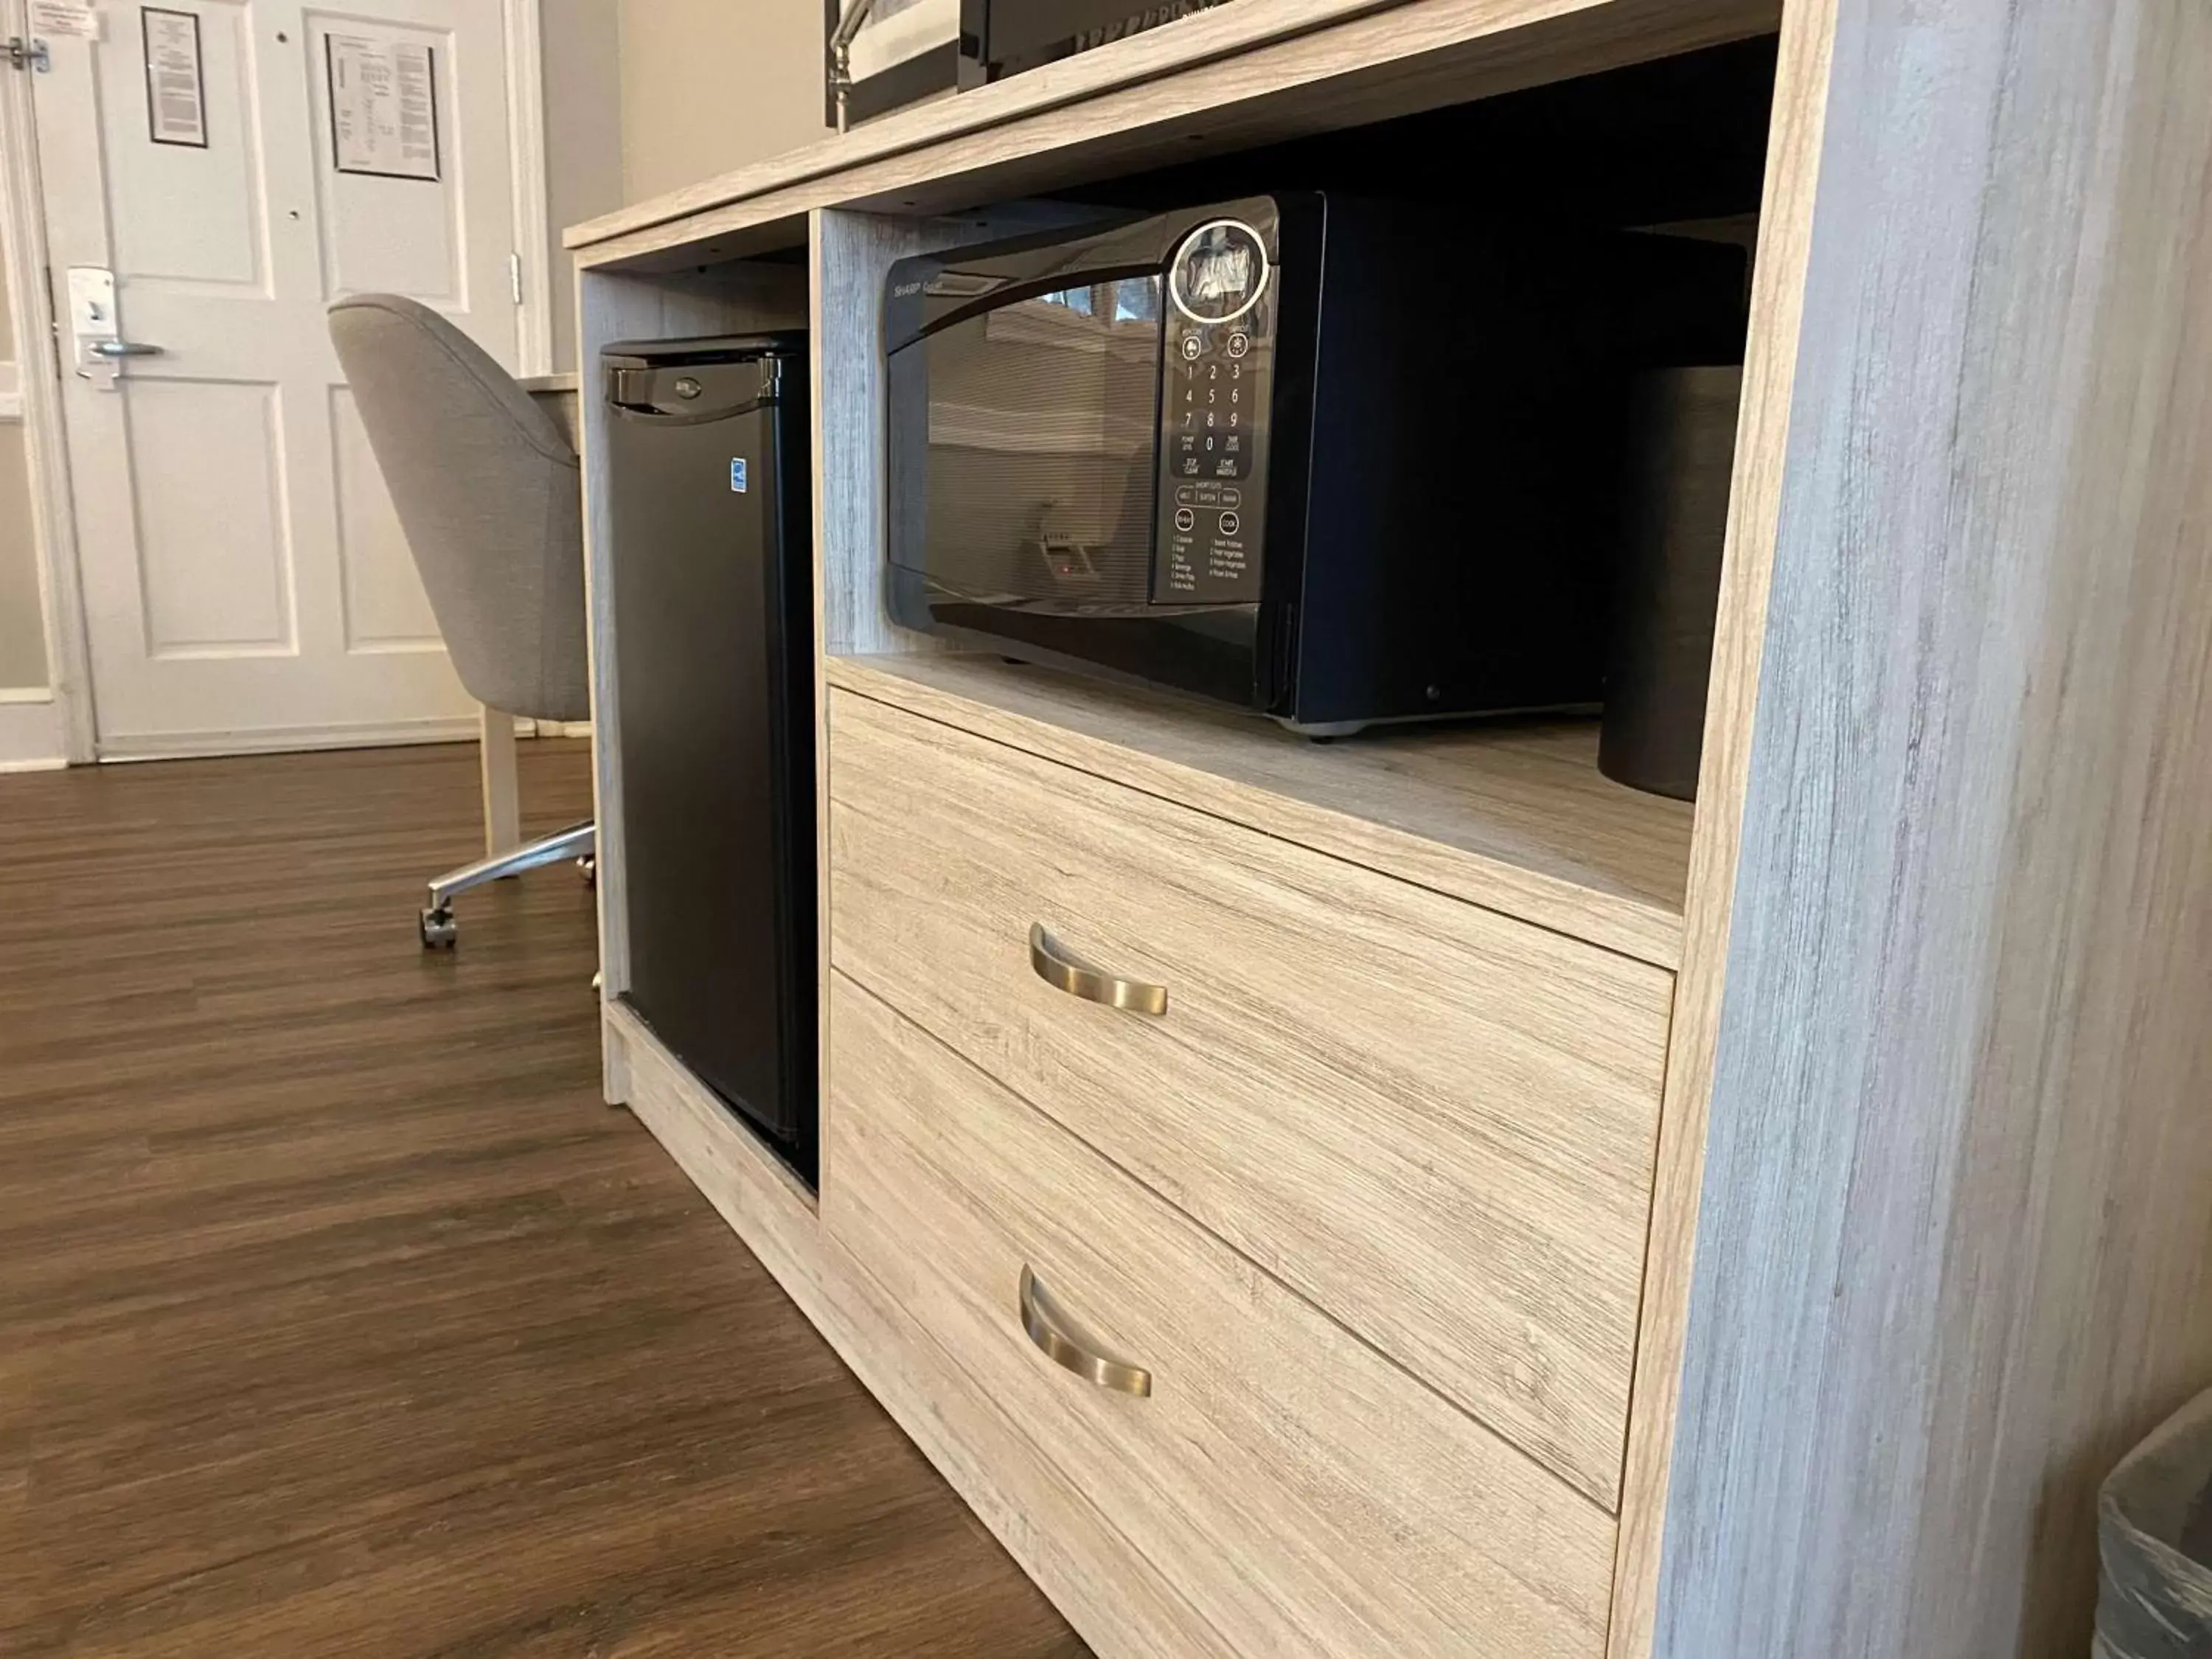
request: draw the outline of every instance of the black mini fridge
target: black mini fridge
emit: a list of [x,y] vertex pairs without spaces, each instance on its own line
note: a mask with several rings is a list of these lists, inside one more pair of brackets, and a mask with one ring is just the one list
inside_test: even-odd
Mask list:
[[780,334],[611,345],[604,351],[623,892],[629,933],[629,1002],[675,1054],[813,1184],[818,1159],[811,515],[805,334]]

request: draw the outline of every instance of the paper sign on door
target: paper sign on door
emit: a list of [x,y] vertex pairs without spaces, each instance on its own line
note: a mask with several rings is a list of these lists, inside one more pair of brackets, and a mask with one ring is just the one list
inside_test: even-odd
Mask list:
[[208,148],[198,16],[189,12],[143,6],[141,13],[150,138],[158,144]]
[[73,37],[99,39],[101,23],[91,0],[33,0],[29,10],[28,27],[33,37]]
[[324,37],[335,166],[340,173],[434,181],[440,178],[434,48],[425,43],[332,33]]

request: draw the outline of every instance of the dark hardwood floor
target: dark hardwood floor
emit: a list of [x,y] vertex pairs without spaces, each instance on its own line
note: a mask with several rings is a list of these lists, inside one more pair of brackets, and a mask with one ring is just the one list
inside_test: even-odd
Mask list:
[[[444,747],[185,763],[0,778],[0,1655],[643,1659],[647,1656],[1077,1656],[1083,1648],[631,1118],[598,1102],[590,894],[565,866],[463,899],[458,952],[426,955],[413,937],[422,880],[476,848],[474,750]],[[540,829],[589,810],[581,744],[526,744],[525,800]]]

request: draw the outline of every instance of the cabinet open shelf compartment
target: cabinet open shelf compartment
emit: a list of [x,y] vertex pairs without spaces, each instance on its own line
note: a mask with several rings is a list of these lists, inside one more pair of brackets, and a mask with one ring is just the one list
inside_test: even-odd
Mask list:
[[[1720,41],[1488,95],[1475,76],[1460,100],[1429,93],[1393,112],[1387,105],[1254,141],[1231,125],[1215,129],[1169,162],[1104,173],[1067,156],[1075,177],[1037,179],[1047,201],[1006,201],[944,220],[848,209],[818,212],[812,224],[823,468],[821,514],[825,684],[902,708],[1669,969],[1680,966],[1693,808],[1613,782],[1597,770],[1595,720],[1505,719],[1394,729],[1319,745],[1249,714],[981,655],[956,655],[891,623],[883,607],[882,402],[878,348],[884,271],[898,254],[1019,234],[1045,212],[1166,207],[1281,187],[1422,198],[1441,218],[1488,214],[1504,223],[1652,230],[1753,246],[1778,58],[1775,37],[1751,27]],[[1469,557],[1513,556],[1469,530]]]
[[1513,720],[1390,730],[1320,744],[1261,718],[986,655],[830,655],[823,674],[828,689],[870,698],[1668,969],[1678,967],[1693,808],[1607,781],[1595,768],[1596,723],[1588,719]]

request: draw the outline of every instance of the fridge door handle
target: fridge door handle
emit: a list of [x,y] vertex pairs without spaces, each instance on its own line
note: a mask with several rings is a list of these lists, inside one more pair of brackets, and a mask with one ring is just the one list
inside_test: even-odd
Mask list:
[[624,417],[669,427],[698,425],[732,418],[778,404],[784,380],[781,362],[770,356],[759,361],[760,374],[752,395],[739,403],[708,402],[702,406],[694,403],[706,395],[709,384],[703,378],[681,372],[681,365],[654,368],[610,366],[605,369],[605,398],[609,406]]
[[630,403],[611,398],[608,406],[622,418],[666,428],[698,426],[734,418],[774,405],[776,400],[771,398],[757,398],[741,404],[694,410],[672,411],[647,404]]

